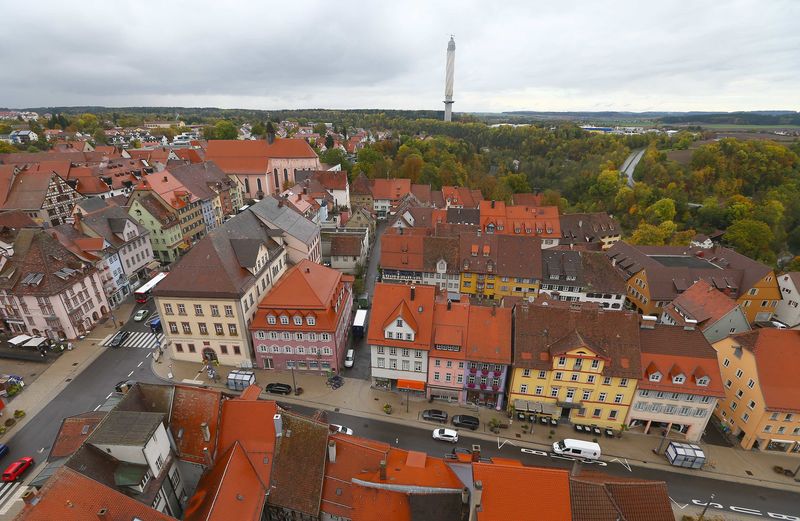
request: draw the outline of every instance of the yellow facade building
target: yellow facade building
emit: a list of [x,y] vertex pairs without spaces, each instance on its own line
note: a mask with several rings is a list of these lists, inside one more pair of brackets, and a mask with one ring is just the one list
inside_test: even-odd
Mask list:
[[477,233],[473,234],[461,233],[459,241],[459,252],[460,272],[459,289],[460,293],[484,299],[494,300],[507,296],[517,296],[522,297],[533,296],[537,294],[542,275],[541,239],[534,237],[488,234]]
[[618,430],[623,427],[634,395],[641,370],[639,339],[639,321],[636,313],[625,311],[603,311],[594,304],[587,304],[546,301],[517,306],[515,311],[514,366],[510,384],[509,403],[514,409],[547,415],[576,424],[591,425]]
[[739,440],[742,448],[768,451],[800,453],[800,385],[795,372],[800,365],[800,331],[784,329],[762,328],[723,339],[713,345],[716,350],[726,397],[719,401],[714,414],[725,427]]

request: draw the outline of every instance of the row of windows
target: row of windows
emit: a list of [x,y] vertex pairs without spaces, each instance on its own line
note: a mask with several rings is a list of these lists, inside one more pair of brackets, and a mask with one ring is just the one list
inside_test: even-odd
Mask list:
[[678,407],[678,405],[641,402],[637,402],[634,406],[634,410],[644,412],[648,412],[670,414],[677,414],[683,416],[706,417],[708,414],[709,409],[703,408],[695,408],[687,406]]
[[[686,401],[693,402],[697,397],[697,395],[682,393],[669,393],[662,391],[654,391],[643,389],[639,389],[638,394],[642,397],[646,397],[653,396],[659,399],[667,398],[672,400],[681,401]],[[707,396],[700,396],[700,403],[708,403],[711,401],[711,397]]]
[[[303,317],[300,315],[295,315],[291,318],[294,325],[299,326],[303,325]],[[316,324],[316,320],[314,314],[305,317],[306,324],[312,326]],[[275,316],[271,314],[267,316],[267,320],[268,324],[273,325],[277,324],[277,320]],[[285,325],[289,325],[289,317],[286,315],[279,316],[280,324]]]
[[[554,374],[554,380],[564,380],[564,373],[560,371],[556,371]],[[627,387],[629,379],[625,378],[620,378],[618,384],[619,387]],[[612,377],[605,376],[602,380],[602,385],[612,385]],[[547,376],[547,371],[541,369],[538,373],[538,379],[545,379]],[[579,374],[575,373],[571,373],[569,381],[579,382]],[[586,383],[595,383],[596,379],[596,375],[591,375],[587,375]],[[531,369],[523,369],[522,377],[531,377]],[[595,368],[595,362],[599,362],[595,359],[592,363],[592,368]]]
[[[406,357],[411,357],[411,351],[415,352],[414,353],[414,358],[422,358],[423,351],[419,350],[413,350],[405,348],[401,349],[393,347],[388,348],[390,356],[396,356],[399,350],[402,353],[401,356]],[[377,346],[377,354],[385,354],[386,348],[382,346]]]
[[257,347],[258,352],[264,353],[283,354],[296,354],[303,355],[307,354],[316,355],[320,354],[328,356],[332,355],[332,349],[329,347],[325,347],[319,348],[315,346],[310,346],[307,348],[303,346],[297,346],[293,347],[288,345],[282,346],[274,345],[268,346],[260,343]]
[[276,340],[280,338],[284,340],[290,340],[293,338],[299,341],[317,341],[318,337],[322,341],[329,341],[332,336],[328,333],[324,333],[308,332],[310,333],[296,332],[292,333],[287,331],[282,332],[272,331],[268,333],[261,331],[255,332],[255,337],[260,340],[264,340],[268,337],[273,340]]
[[[225,355],[229,355],[229,349],[227,345],[220,345],[219,347],[221,354]],[[185,346],[189,353],[196,353],[196,348],[194,344],[190,343]],[[233,354],[237,355],[241,354],[241,347],[235,344],[232,348]],[[184,352],[184,348],[183,344],[179,343],[175,343],[175,348],[177,352],[182,353]],[[204,350],[213,350],[213,348],[206,346]]]
[[[411,360],[401,360],[401,370],[406,371],[410,371],[411,364]],[[383,357],[377,357],[377,368],[386,368],[386,359]],[[398,360],[390,357],[388,368],[391,369],[398,369]],[[414,372],[422,372],[422,362],[418,361],[414,361]]]
[[[194,316],[204,316],[204,307],[200,304],[194,304]],[[213,317],[220,317],[219,306],[213,304],[209,306],[210,310],[210,315]],[[174,315],[173,305],[169,303],[164,303],[164,311],[165,315]],[[224,305],[225,317],[233,317],[233,305]],[[177,314],[183,316],[187,315],[185,304],[177,304]]]
[[[592,390],[581,390],[581,400],[588,401],[592,399]],[[565,398],[568,400],[573,400],[578,390],[573,388],[567,388]],[[560,393],[561,387],[551,387],[549,393],[549,397],[554,398],[558,398]],[[599,392],[597,398],[597,402],[605,402],[608,397],[608,393],[604,392]],[[623,403],[624,398],[624,394],[616,394],[613,399],[613,403],[618,404]],[[544,396],[544,386],[536,386],[534,392],[535,395],[540,396]],[[525,394],[528,392],[528,384],[521,384],[519,392]]]
[[[763,432],[768,433],[772,432],[773,425],[767,423],[764,427]],[[777,434],[786,434],[786,426],[779,426],[776,431]],[[792,430],[792,435],[800,435],[800,427],[797,427]]]
[[[183,334],[188,335],[192,334],[191,324],[187,322],[181,322],[181,330]],[[224,325],[220,323],[213,323],[215,334],[219,336],[224,336]],[[200,335],[208,335],[209,333],[208,328],[206,323],[199,323],[198,326]],[[230,336],[237,336],[238,332],[236,324],[228,324],[228,332]],[[168,322],[169,330],[171,334],[178,334],[178,324],[175,322]]]

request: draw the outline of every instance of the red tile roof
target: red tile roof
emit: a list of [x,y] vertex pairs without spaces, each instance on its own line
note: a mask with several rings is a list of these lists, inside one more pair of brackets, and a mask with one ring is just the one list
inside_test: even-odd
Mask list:
[[466,348],[466,359],[474,361],[503,364],[510,364],[512,355],[512,312],[511,308],[476,306],[471,306],[469,321],[468,336]]
[[64,418],[49,455],[47,459],[51,460],[66,457],[75,452],[94,430],[106,415],[106,412],[89,412],[70,417]]
[[98,512],[105,510],[102,519],[109,521],[130,521],[137,518],[146,521],[175,521],[172,517],[157,511],[142,503],[95,481],[67,467],[62,467],[50,478],[39,492],[40,500],[34,505],[28,505],[15,517],[15,521],[89,520],[98,518]]
[[[434,303],[436,287],[427,285],[417,285],[414,289],[415,297],[411,299],[412,286],[395,284],[377,283],[375,287],[368,334],[368,343],[375,344],[427,350],[431,347]],[[416,333],[414,341],[397,340],[384,338],[384,328],[387,321],[393,320],[402,315],[409,322],[415,324]]]
[[381,248],[380,266],[385,269],[393,269],[409,271],[422,271],[424,264],[423,260],[424,248],[424,237],[421,235],[414,235],[403,233],[402,235],[386,233],[381,238]]
[[303,139],[277,138],[272,145],[265,140],[209,140],[206,150],[206,159],[215,161],[219,158],[240,157],[283,158],[316,158],[316,154],[309,144]]
[[764,396],[767,411],[800,412],[800,382],[793,371],[786,369],[800,367],[800,330],[763,328],[733,336],[735,343],[752,352],[755,357],[758,376],[758,383]]
[[480,226],[485,232],[491,224],[494,228],[494,233],[504,235],[523,235],[547,238],[559,239],[561,235],[560,222],[557,207],[506,206],[502,201],[484,201],[480,201]]
[[218,432],[218,442],[216,448],[217,456],[223,454],[236,442],[241,444],[262,482],[268,483],[274,454],[275,436],[274,417],[277,411],[277,407],[274,401],[252,401],[236,399],[223,400]]
[[[221,394],[218,390],[205,389],[189,386],[175,385],[169,427],[178,450],[178,455],[180,459],[197,463],[206,463],[206,457],[203,449],[208,448],[211,452],[216,444],[219,413],[220,413]],[[203,431],[200,426],[204,423],[208,426],[211,441],[205,441]]]
[[697,320],[699,326],[704,330],[710,327],[738,306],[736,301],[716,289],[705,280],[700,279],[673,300],[667,307],[667,313],[676,320],[676,324],[683,325],[685,322],[684,318]]
[[336,457],[334,462],[328,461],[325,468],[325,476],[323,484],[321,510],[329,515],[353,519],[354,513],[353,492],[355,488],[350,479],[366,473],[373,473],[378,470],[380,462],[386,459],[389,449],[388,444],[354,436],[337,434],[329,437],[335,444]]
[[241,445],[237,441],[225,451],[206,472],[199,481],[194,494],[187,505],[182,519],[186,521],[227,521],[232,519],[253,520],[261,519],[267,490],[265,483],[259,476]]
[[[687,330],[680,326],[673,326],[658,324],[652,329],[640,329],[639,334],[641,350],[641,364],[644,369],[638,387],[645,389],[720,397],[725,396],[716,353],[699,329]],[[673,383],[672,377],[682,373],[686,379],[682,384]],[[705,386],[697,385],[697,379],[703,376],[709,376],[709,383]],[[650,381],[648,377],[656,371],[660,373],[662,378],[659,382]]]
[[572,520],[580,521],[671,521],[675,519],[667,489],[666,483],[659,481],[650,481],[613,476],[593,471],[583,471],[579,475],[570,477],[570,486],[572,510]]
[[411,192],[411,184],[410,179],[381,179],[371,179],[371,191],[373,198],[377,200],[385,200],[396,201],[400,199]]
[[[482,491],[481,508],[477,516],[478,521],[490,521],[523,519],[528,514],[535,513],[535,519],[558,521],[568,521],[572,519],[570,496],[569,472],[565,470],[522,466],[518,464],[494,463],[473,463],[473,480],[482,482]],[[525,504],[520,503],[520,498],[525,498]]]

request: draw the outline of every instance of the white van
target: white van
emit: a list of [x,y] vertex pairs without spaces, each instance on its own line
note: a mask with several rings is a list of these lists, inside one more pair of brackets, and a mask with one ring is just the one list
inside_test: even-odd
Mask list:
[[355,359],[354,350],[352,349],[348,349],[350,350],[347,350],[344,362],[344,367],[349,368],[353,367],[354,363],[354,357]]
[[601,447],[596,443],[573,439],[566,439],[553,443],[553,452],[559,455],[570,456],[578,458],[596,460],[600,458],[601,454]]

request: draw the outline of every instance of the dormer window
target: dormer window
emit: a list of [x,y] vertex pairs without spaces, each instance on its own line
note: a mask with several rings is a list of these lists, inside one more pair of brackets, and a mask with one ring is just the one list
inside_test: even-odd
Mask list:
[[696,382],[698,386],[708,386],[710,381],[710,379],[708,376],[704,376],[700,378]]
[[289,321],[288,316],[284,315],[283,314],[280,318],[280,323],[283,325],[288,325],[289,323]]
[[297,315],[298,316],[294,316],[293,321],[295,326],[300,326],[303,324],[303,320],[301,316]]
[[268,324],[273,325],[277,324],[276,323],[276,317],[273,315],[269,315],[268,314],[267,319]]
[[678,374],[680,375],[675,375],[672,380],[674,384],[681,384],[685,382],[685,376],[682,374]]
[[315,321],[315,317],[313,316],[308,316],[306,319],[306,321],[307,325],[312,326],[314,326],[316,322]]
[[659,372],[655,372],[649,376],[649,380],[652,382],[660,382],[662,378],[662,374]]
[[259,331],[256,333],[256,337],[259,339],[265,339],[266,337],[266,333],[263,331]]

